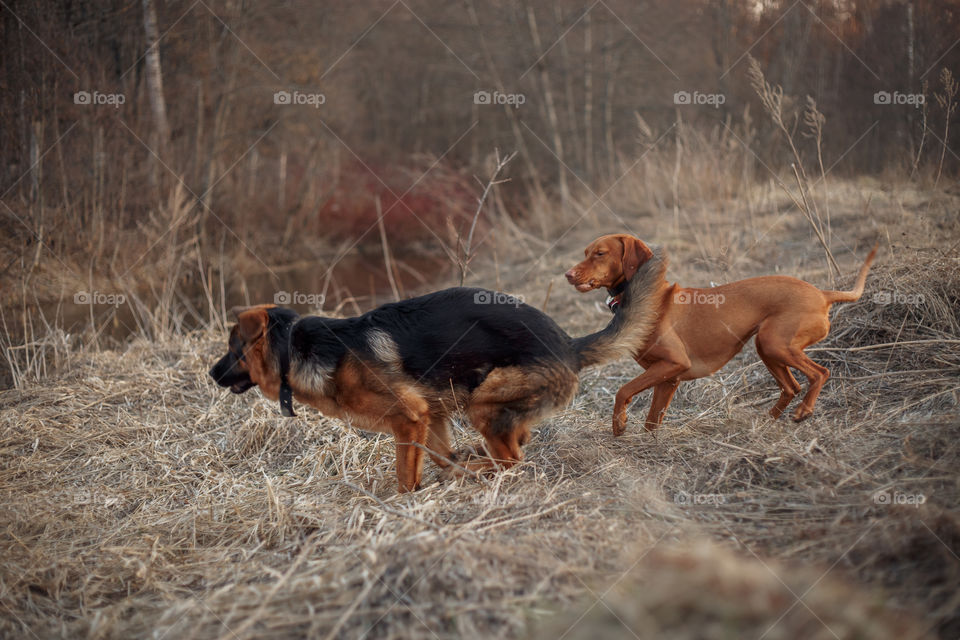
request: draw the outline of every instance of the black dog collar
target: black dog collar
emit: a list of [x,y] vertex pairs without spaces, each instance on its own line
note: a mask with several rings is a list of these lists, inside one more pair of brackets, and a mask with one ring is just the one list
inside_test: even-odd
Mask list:
[[292,389],[287,380],[286,374],[281,377],[281,384],[279,392],[279,400],[281,408],[281,414],[285,417],[295,417],[296,415],[292,406]]
[[285,350],[279,357],[280,373],[281,382],[279,392],[279,401],[281,409],[281,414],[285,417],[295,417],[296,415],[292,406],[293,392],[288,380],[288,374],[290,365],[289,358],[289,352]]

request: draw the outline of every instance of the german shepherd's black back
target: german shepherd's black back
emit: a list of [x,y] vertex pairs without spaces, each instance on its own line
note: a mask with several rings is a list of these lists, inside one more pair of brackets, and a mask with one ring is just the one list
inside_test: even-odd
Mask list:
[[369,337],[384,332],[396,346],[401,366],[406,374],[428,385],[451,385],[469,390],[476,388],[493,368],[553,363],[577,370],[577,358],[570,338],[549,316],[510,297],[511,302],[498,302],[494,292],[473,288],[451,288],[422,296],[381,306],[361,316],[342,320],[317,317],[303,317],[295,326],[291,335],[291,349],[307,359],[335,366],[348,349],[361,357],[379,360],[390,359],[389,348]]

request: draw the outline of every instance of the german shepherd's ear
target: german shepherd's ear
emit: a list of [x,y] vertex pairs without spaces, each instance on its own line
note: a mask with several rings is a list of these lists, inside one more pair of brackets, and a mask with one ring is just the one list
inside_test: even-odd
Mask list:
[[231,312],[237,311],[236,315],[240,333],[246,343],[251,343],[261,336],[265,334],[269,321],[268,310],[263,307],[251,307],[249,308],[235,308]]
[[623,245],[623,256],[622,260],[624,277],[628,281],[632,278],[642,264],[653,257],[653,253],[642,241],[635,237],[624,234],[619,237]]

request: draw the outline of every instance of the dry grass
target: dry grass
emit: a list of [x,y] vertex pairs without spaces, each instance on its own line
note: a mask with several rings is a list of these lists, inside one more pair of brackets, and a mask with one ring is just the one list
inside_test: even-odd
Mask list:
[[[9,637],[180,638],[520,636],[726,638],[911,638],[960,634],[960,434],[957,404],[960,381],[960,270],[955,196],[885,192],[866,183],[834,186],[833,250],[849,282],[876,235],[886,238],[863,301],[836,309],[832,334],[811,354],[834,372],[810,421],[769,421],[765,411],[778,394],[750,346],[717,376],[683,385],[657,436],[638,430],[649,396],[637,399],[627,437],[613,439],[609,427],[612,393],[639,370],[629,361],[586,372],[572,407],[540,427],[521,466],[488,479],[439,483],[429,467],[424,490],[412,495],[395,494],[393,441],[352,431],[305,408],[289,420],[255,391],[238,398],[216,388],[204,373],[223,348],[222,332],[198,333],[175,339],[135,342],[123,350],[74,352],[58,374],[0,395],[0,635]],[[768,185],[748,197],[755,225],[747,230],[732,201],[695,213],[697,225],[660,225],[653,218],[629,217],[634,232],[666,246],[673,260],[669,275],[691,286],[781,270],[830,287],[828,267],[807,223]],[[603,218],[579,226],[539,262],[526,255],[543,251],[529,242],[474,273],[468,283],[495,283],[538,306],[553,282],[548,311],[575,334],[607,321],[596,296],[576,295],[560,278],[587,240],[616,222]],[[874,294],[923,295],[923,304],[877,304]],[[462,443],[475,439],[470,429],[457,429]]]

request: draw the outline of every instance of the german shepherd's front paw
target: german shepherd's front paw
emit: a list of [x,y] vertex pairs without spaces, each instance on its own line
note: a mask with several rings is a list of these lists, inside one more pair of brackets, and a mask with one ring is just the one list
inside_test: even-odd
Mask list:
[[456,464],[451,464],[441,469],[438,475],[439,482],[450,482],[466,475],[464,469]]

